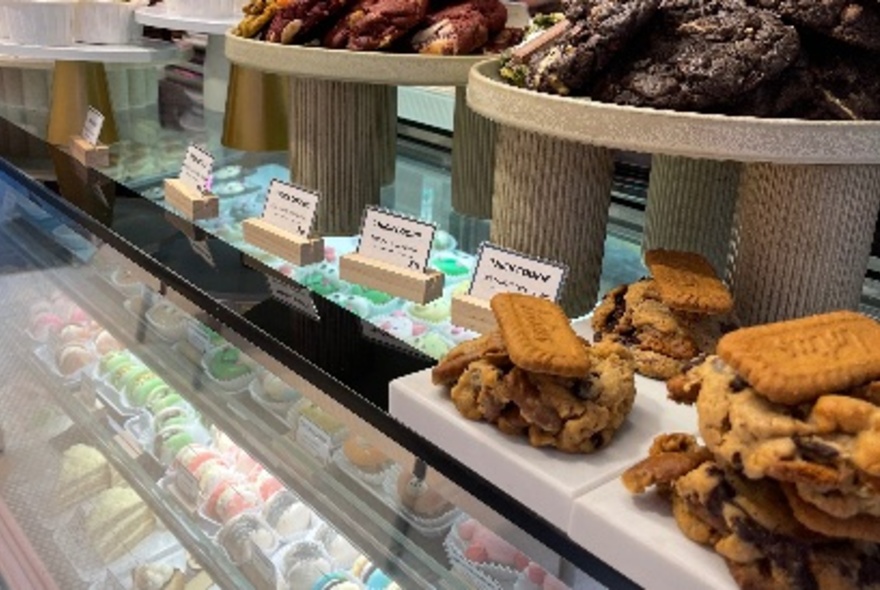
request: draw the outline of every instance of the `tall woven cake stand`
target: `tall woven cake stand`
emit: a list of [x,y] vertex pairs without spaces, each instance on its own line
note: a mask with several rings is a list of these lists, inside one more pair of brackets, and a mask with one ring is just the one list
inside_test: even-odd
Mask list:
[[204,108],[221,113],[225,108],[230,71],[230,65],[224,53],[225,33],[239,22],[237,18],[188,17],[169,14],[163,3],[153,6],[140,8],[136,11],[135,19],[140,24],[162,29],[203,33],[207,35],[204,70]]
[[492,240],[502,245],[567,262],[572,270],[563,303],[570,314],[583,313],[593,305],[597,294],[612,179],[611,148],[655,154],[651,181],[660,183],[650,196],[659,198],[657,220],[649,218],[648,225],[669,222],[671,239],[691,240],[690,249],[707,249],[714,235],[700,242],[700,234],[720,234],[731,243],[725,272],[734,296],[737,315],[748,325],[858,305],[880,201],[880,122],[808,121],[710,115],[628,107],[542,94],[513,87],[500,80],[498,61],[488,61],[471,70],[467,100],[473,110],[499,123],[493,206]]
[[[273,44],[226,35],[226,54],[233,63],[264,71],[290,75],[290,134],[291,174],[294,181],[320,191],[322,195],[317,224],[322,235],[349,235],[358,231],[364,206],[379,203],[380,189],[392,179],[396,144],[396,106],[397,86],[465,86],[470,68],[484,57],[448,57],[351,51]],[[453,169],[453,185],[459,187],[477,186],[493,160],[491,150],[487,153],[460,141],[455,148],[473,154],[471,165],[462,170]],[[456,129],[454,135],[467,138],[471,133],[466,129]],[[469,120],[456,117],[456,123],[467,125]],[[484,189],[485,201],[489,200],[488,189]],[[467,174],[465,178],[454,178],[461,173]]]
[[116,128],[104,64],[127,64],[158,65],[177,62],[187,57],[187,52],[173,43],[143,40],[137,44],[125,45],[80,45],[53,47],[0,42],[0,56],[18,57],[39,60],[50,60],[55,62],[48,131],[48,142],[58,145],[67,145],[71,136],[80,132],[89,106],[93,106],[101,111],[105,118],[100,140],[105,143],[113,143],[117,139]]

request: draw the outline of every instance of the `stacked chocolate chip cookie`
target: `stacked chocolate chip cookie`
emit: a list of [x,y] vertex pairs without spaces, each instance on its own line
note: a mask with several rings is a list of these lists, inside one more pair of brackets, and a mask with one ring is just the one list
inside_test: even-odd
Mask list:
[[632,357],[622,345],[609,342],[592,345],[575,335],[563,310],[550,301],[516,294],[498,294],[490,302],[500,330],[462,344],[450,351],[433,370],[432,377],[435,384],[449,386],[452,402],[465,418],[490,422],[507,434],[527,436],[531,445],[554,447],[570,453],[588,453],[606,447],[631,410],[635,397]]
[[501,75],[512,83],[538,91],[570,96],[588,96],[600,101],[644,107],[770,117],[790,117],[824,119],[880,119],[880,5],[874,0],[563,0],[566,21],[535,42],[514,51],[502,67]]
[[677,524],[691,540],[710,545],[726,560],[733,575],[742,588],[880,588],[880,449],[880,348],[880,323],[849,311],[828,314],[741,330],[723,337],[717,353],[668,384],[672,399],[696,404],[703,447],[687,435],[665,435],[656,440],[648,458],[624,473],[623,482],[635,494],[655,485],[670,496]]
[[715,351],[715,347],[724,330],[732,329],[733,321],[730,314],[733,303],[732,296],[706,260],[698,254],[666,250],[653,250],[646,253],[645,259],[652,277],[614,288],[606,294],[594,312],[591,320],[596,342],[616,342],[625,345],[633,354],[638,372],[648,377],[666,380],[681,373],[696,358]]

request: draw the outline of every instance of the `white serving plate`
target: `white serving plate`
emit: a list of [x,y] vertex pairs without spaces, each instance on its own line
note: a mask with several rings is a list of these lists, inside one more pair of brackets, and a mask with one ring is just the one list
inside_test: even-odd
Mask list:
[[[593,454],[575,455],[553,450],[532,447],[525,438],[505,435],[492,425],[463,418],[450,400],[446,389],[431,384],[430,369],[392,381],[390,385],[390,414],[438,446],[562,530],[568,530],[573,504],[577,498],[619,476],[624,470],[644,456],[655,436],[662,433],[676,431],[697,433],[697,421],[694,409],[667,401],[665,383],[636,376],[637,394],[633,410],[607,447]],[[589,320],[574,323],[575,331],[591,341],[592,335]]]

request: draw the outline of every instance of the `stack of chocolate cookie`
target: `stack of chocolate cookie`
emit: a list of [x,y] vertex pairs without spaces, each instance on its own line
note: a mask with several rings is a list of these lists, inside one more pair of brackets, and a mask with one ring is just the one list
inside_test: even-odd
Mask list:
[[653,277],[611,289],[604,297],[594,312],[591,320],[596,342],[610,341],[623,344],[632,351],[638,372],[648,377],[666,380],[681,373],[694,359],[706,354],[714,353],[717,342],[724,330],[732,329],[733,325],[730,314],[733,302],[732,296],[703,256],[693,253],[665,250],[653,250],[646,253],[645,261]]
[[645,107],[756,116],[825,119],[880,119],[880,4],[874,0],[564,0],[566,21],[536,41],[513,51],[500,73],[512,83],[538,91],[564,95],[587,96],[605,102]]
[[386,50],[446,55],[462,55],[477,52],[486,46],[499,51],[521,40],[521,35],[506,29],[507,10],[499,0],[467,0],[455,2],[420,0],[252,0],[244,9],[245,17],[232,32],[238,36],[265,40],[273,43],[321,45],[328,48],[356,50]]
[[491,305],[500,330],[459,345],[448,353],[432,371],[434,384],[450,387],[452,401],[465,418],[491,422],[506,434],[526,435],[533,446],[551,446],[570,453],[589,453],[606,446],[632,409],[635,396],[632,357],[620,344],[605,342],[593,346],[576,335],[562,309],[551,301],[515,294],[499,294],[492,298]]
[[623,482],[634,494],[654,485],[670,495],[676,521],[688,538],[712,546],[725,560],[742,588],[880,588],[880,454],[880,345],[880,323],[851,312],[837,312],[803,319],[745,329],[726,335],[719,343],[717,354],[669,383],[670,396],[678,401],[696,403],[703,448],[687,435],[667,435],[657,438],[648,458],[624,473]]

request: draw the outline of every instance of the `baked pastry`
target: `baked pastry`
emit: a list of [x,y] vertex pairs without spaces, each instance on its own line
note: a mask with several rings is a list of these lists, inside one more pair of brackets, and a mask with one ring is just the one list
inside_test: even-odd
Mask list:
[[[570,453],[589,453],[606,446],[632,409],[635,397],[632,356],[622,345],[606,341],[592,346],[574,333],[567,318],[556,305],[548,301],[517,295],[495,295],[492,302],[501,331],[456,346],[432,371],[434,384],[451,385],[450,397],[459,412],[467,419],[484,420],[495,425],[506,434],[527,436],[533,446],[551,446]],[[516,303],[507,310],[501,309],[506,300]]]
[[314,513],[298,498],[286,489],[272,497],[263,507],[262,514],[268,524],[284,539],[290,539],[295,535],[304,533],[309,530],[315,517]]
[[292,0],[285,2],[279,2],[266,33],[266,41],[285,44],[301,43],[310,40],[320,25],[335,17],[350,4],[348,0]]
[[185,586],[184,574],[179,570],[170,565],[159,563],[138,565],[132,569],[132,584],[133,590],[184,590]]
[[406,472],[402,472],[397,479],[396,487],[400,503],[418,517],[428,520],[440,517],[453,510],[454,506],[439,494],[428,487],[424,480]]
[[365,481],[373,483],[381,483],[382,477],[390,462],[387,456],[361,436],[354,435],[348,438],[342,446],[342,452],[348,463],[361,473]]
[[414,28],[425,18],[428,7],[428,0],[358,0],[338,21],[324,37],[324,46],[331,48],[355,50],[359,51],[387,49]]
[[96,448],[83,444],[75,444],[63,452],[61,459],[61,465],[56,484],[56,499],[60,509],[94,496],[111,485],[111,468],[106,458]]
[[154,515],[140,497],[130,488],[115,487],[106,490],[95,497],[94,505],[86,518],[85,526],[86,532],[94,547],[105,563],[110,563],[133,549],[155,529],[156,522]]
[[880,6],[875,0],[749,0],[757,6],[773,11],[792,24],[809,29],[851,45],[874,51],[880,51]]
[[[499,0],[469,0],[464,2],[446,6],[434,12],[429,12],[420,29],[412,37],[411,44],[415,52],[444,55],[463,55],[472,53],[481,47],[503,30],[507,19],[507,10]],[[470,270],[463,267],[466,274]]]
[[278,535],[259,517],[253,514],[242,514],[232,519],[221,528],[217,535],[217,540],[235,564],[242,564],[252,560],[252,548],[256,546],[267,555],[271,555],[279,545]]

